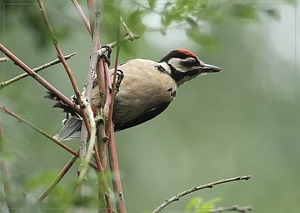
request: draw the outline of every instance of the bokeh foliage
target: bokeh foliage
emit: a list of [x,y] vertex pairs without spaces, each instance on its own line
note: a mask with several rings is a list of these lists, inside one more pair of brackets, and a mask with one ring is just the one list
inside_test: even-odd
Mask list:
[[[118,15],[119,13],[126,18],[126,23],[133,32],[142,36],[147,31],[155,30],[165,34],[168,27],[178,27],[185,31],[188,37],[207,48],[213,46],[217,43],[217,39],[210,33],[210,28],[219,26],[221,24],[225,24],[231,21],[243,24],[251,22],[259,22],[259,17],[258,13],[261,12],[276,20],[281,19],[278,11],[272,7],[258,4],[258,1],[248,1],[240,0],[236,1],[228,0],[223,1],[213,0],[191,0],[187,1],[183,0],[164,1],[160,0],[137,1],[127,0],[120,3],[119,5],[118,1],[103,1],[101,10],[111,12],[102,12],[102,26],[106,33],[113,37],[116,31],[119,20]],[[34,40],[37,46],[45,46],[49,45],[51,41],[41,16],[35,0],[22,1],[4,0],[0,0],[1,11],[5,12],[5,18],[0,28],[7,30],[14,26],[14,21],[22,20],[22,23],[31,31],[31,36]],[[82,23],[70,23],[74,14],[67,11],[70,7],[70,3],[66,1],[53,1],[45,4],[49,4],[48,10],[52,15],[49,17],[55,31],[56,36],[60,39],[67,39],[73,34],[71,33],[76,27],[76,25]],[[157,14],[160,18],[160,27],[156,29],[152,29],[143,22],[143,18],[150,14]],[[17,17],[12,19],[12,14]],[[80,1],[84,6],[84,1]]]

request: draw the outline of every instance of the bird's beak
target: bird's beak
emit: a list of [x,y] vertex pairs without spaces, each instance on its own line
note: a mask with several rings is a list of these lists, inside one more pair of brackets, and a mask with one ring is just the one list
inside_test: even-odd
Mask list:
[[207,64],[203,64],[201,68],[199,69],[203,72],[201,73],[214,73],[221,72],[223,69],[219,67],[212,65]]

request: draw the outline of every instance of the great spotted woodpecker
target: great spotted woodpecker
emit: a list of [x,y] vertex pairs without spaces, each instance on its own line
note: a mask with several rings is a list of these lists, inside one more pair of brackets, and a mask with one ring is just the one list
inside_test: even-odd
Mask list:
[[[188,50],[182,49],[177,49],[170,52],[157,62],[151,60],[138,58],[130,60],[124,63],[119,65],[117,69],[122,73],[123,78],[118,87],[119,90],[115,97],[113,115],[114,131],[118,131],[138,125],[147,121],[155,117],[165,110],[174,99],[176,95],[178,87],[187,81],[204,74],[221,72],[223,68],[203,63],[195,54]],[[55,137],[60,140],[66,140],[80,137],[81,122],[81,118],[70,114],[70,111],[67,117],[63,123],[63,128],[57,136]],[[100,108],[100,96],[98,86],[96,82],[92,91],[92,98],[91,103],[94,108]],[[56,104],[55,107],[61,107],[61,104]],[[109,71],[113,77],[113,69]],[[47,97],[53,99],[50,93]]]

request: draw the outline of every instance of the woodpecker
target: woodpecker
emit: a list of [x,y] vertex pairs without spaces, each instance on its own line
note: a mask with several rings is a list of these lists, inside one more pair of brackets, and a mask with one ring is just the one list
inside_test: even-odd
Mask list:
[[[130,60],[119,65],[117,69],[122,75],[117,94],[115,96],[113,114],[114,131],[120,131],[143,123],[155,117],[164,111],[174,99],[177,93],[177,88],[184,83],[200,75],[204,75],[210,73],[217,73],[222,71],[222,68],[215,66],[203,63],[195,54],[188,50],[182,49],[174,49],[157,62],[151,60],[138,58]],[[64,120],[62,129],[56,138],[60,140],[66,140],[80,137],[80,132],[82,120],[79,116],[69,112],[66,119]],[[100,94],[96,79],[93,86],[91,103],[93,108],[100,109]],[[57,104],[53,107],[61,107],[68,111],[62,104]],[[56,99],[49,93],[47,98]],[[110,72],[112,79],[114,68]]]

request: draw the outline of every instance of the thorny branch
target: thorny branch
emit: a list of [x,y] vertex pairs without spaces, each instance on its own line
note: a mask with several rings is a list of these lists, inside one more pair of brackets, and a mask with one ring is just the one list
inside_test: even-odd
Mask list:
[[184,191],[166,200],[151,213],[157,213],[159,212],[168,205],[172,203],[172,202],[179,201],[180,198],[184,196],[194,192],[197,191],[208,188],[213,188],[214,186],[230,182],[238,181],[243,180],[248,180],[252,177],[249,175],[245,175],[247,176],[239,176],[232,178],[224,179],[203,185],[199,186],[196,186],[190,189]]

